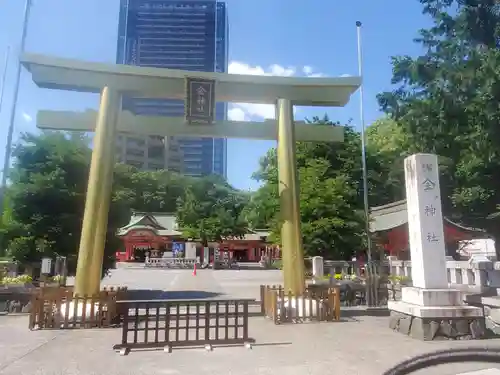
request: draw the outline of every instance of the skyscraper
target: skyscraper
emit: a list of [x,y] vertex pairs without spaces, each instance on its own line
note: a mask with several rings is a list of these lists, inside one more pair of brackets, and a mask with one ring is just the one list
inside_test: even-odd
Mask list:
[[[122,64],[198,71],[227,72],[228,64],[228,17],[225,3],[214,0],[121,0],[117,52],[117,63]],[[164,168],[183,171],[186,175],[199,176],[215,173],[226,177],[227,161],[227,144],[225,139],[169,137],[161,141],[162,151],[157,138],[122,134],[117,153],[121,161],[146,169],[159,169],[159,160],[164,159]],[[184,101],[168,99],[123,98],[123,109],[142,115],[184,116]],[[224,120],[227,116],[227,103],[216,103],[216,120]],[[151,162],[149,143],[156,144],[158,149],[155,160]]]

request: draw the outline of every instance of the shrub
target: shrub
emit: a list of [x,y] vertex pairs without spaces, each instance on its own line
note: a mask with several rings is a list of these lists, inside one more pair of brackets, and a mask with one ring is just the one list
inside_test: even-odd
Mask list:
[[391,275],[387,278],[394,284],[403,284],[411,282],[411,278],[410,278],[406,276],[395,275]]
[[33,278],[29,275],[20,275],[16,277],[3,277],[0,281],[0,285],[19,284],[31,283]]

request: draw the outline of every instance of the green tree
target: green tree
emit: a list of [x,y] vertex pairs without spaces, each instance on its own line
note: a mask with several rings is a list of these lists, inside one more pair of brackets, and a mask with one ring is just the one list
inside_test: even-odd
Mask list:
[[370,180],[371,184],[370,205],[372,207],[400,200],[405,199],[404,174],[403,162],[405,157],[409,156],[409,142],[407,134],[404,128],[392,118],[384,117],[376,121],[368,127],[366,132],[367,142],[366,152],[369,165]]
[[177,173],[163,170],[157,171],[141,171],[134,167],[123,164],[118,164],[115,168],[115,180],[114,189],[116,197],[127,203],[130,209],[146,212],[159,212],[172,213],[176,212],[177,206],[177,199],[183,195],[186,186],[189,185],[192,179]]
[[[26,265],[40,261],[42,257],[60,255],[69,257],[70,272],[74,271],[79,244],[87,183],[90,154],[89,142],[87,138],[77,134],[70,135],[59,132],[45,132],[38,135],[24,133],[13,152],[14,160],[11,176],[11,182],[8,193],[10,209],[10,220],[5,222],[4,233],[8,242],[7,249],[10,256]],[[115,232],[118,227],[126,223],[129,213],[123,214],[128,211],[121,200],[113,197],[110,213],[104,269],[109,268],[116,246]]]
[[199,239],[206,246],[208,242],[214,241],[219,242],[226,238],[233,237],[243,237],[247,232],[247,224],[244,219],[242,214],[245,207],[248,202],[248,196],[240,191],[236,190],[220,177],[216,176],[208,176],[203,178],[193,179],[190,185],[186,187],[184,196],[179,197],[176,214],[179,226],[182,228],[185,237]]
[[243,216],[251,229],[269,229],[276,225],[274,222],[276,214],[279,210],[279,204],[277,191],[271,184],[265,184],[256,191],[251,193],[249,199],[248,204],[244,207]]
[[425,54],[416,58],[401,56],[393,58],[393,84],[397,86],[393,91],[380,94],[378,98],[382,108],[400,124],[408,135],[410,152],[430,152],[439,155],[441,171],[441,185],[444,213],[467,225],[485,229],[496,238],[497,252],[500,256],[500,218],[498,206],[500,202],[500,110],[498,106],[500,99],[500,52],[498,48],[500,16],[496,0],[420,0],[424,11],[433,21],[433,27],[421,30],[415,41],[424,48]]
[[[297,143],[297,160],[300,188],[300,202],[304,249],[307,256],[322,255],[329,258],[340,259],[348,259],[355,253],[365,249],[365,220],[363,212],[361,156],[360,135],[350,126],[345,126],[345,142],[340,144],[320,143]],[[278,174],[276,149],[272,149],[261,159],[259,170],[254,174],[254,178],[264,183],[252,198],[247,217],[256,217],[258,221],[267,220],[272,233],[272,239],[280,243],[280,225],[278,193]],[[315,117],[310,121],[311,126],[318,124],[341,125],[332,123],[326,115],[322,118]]]

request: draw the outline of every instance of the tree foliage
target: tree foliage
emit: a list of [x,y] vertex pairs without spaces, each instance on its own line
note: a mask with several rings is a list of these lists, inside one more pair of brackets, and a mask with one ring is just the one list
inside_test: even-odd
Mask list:
[[[8,210],[4,211],[2,226],[3,244],[9,256],[26,265],[37,263],[45,256],[67,256],[69,260],[70,273],[74,272],[79,245],[87,185],[91,151],[88,138],[80,135],[55,132],[45,132],[39,135],[23,134],[13,153],[14,162],[11,174],[11,182],[7,192]],[[184,192],[185,177],[164,171],[156,172],[142,172],[132,167],[116,164],[114,174],[113,194],[110,208],[103,270],[108,269],[114,260],[114,252],[123,245],[116,235],[116,230],[128,222],[132,210],[175,213],[177,198]]]
[[433,27],[421,30],[415,41],[424,48],[425,53],[419,57],[401,56],[392,59],[394,91],[380,94],[378,98],[382,108],[401,125],[408,138],[407,148],[409,152],[435,152],[440,158],[441,174],[441,185],[444,213],[467,225],[485,229],[496,237],[497,249],[500,244],[500,218],[498,206],[500,202],[500,110],[498,106],[500,99],[500,52],[498,48],[500,18],[497,0],[420,0],[424,11],[433,21]]
[[[345,126],[345,142],[340,144],[322,143],[297,143],[297,164],[299,176],[301,217],[305,255],[320,255],[337,259],[350,259],[351,255],[365,250],[365,223],[361,185],[362,178],[360,136],[351,126]],[[272,239],[280,244],[280,222],[279,210],[277,153],[276,149],[272,149],[261,160],[259,169],[253,177],[264,184],[252,197],[246,213],[249,223],[254,227],[262,227],[266,221],[272,232]],[[310,121],[311,125],[320,124],[341,125],[332,123],[326,115],[322,118],[315,117]]]
[[70,137],[62,133],[44,133],[38,136],[31,134],[22,134],[20,144],[13,150],[14,164],[11,174],[11,184],[7,193],[10,208],[8,218],[4,215],[3,229],[4,241],[7,245],[8,255],[21,262],[27,264],[40,261],[42,256],[73,255],[78,246],[79,236],[81,228],[81,216],[83,212],[89,153],[88,141],[83,137],[76,135]]
[[177,209],[177,199],[183,195],[185,187],[191,183],[193,179],[179,174],[163,170],[155,171],[140,171],[134,167],[123,164],[117,164],[115,168],[114,191],[116,197],[126,202],[131,209],[151,213],[156,212],[175,213]]
[[[79,244],[88,178],[91,151],[88,139],[78,134],[69,134],[58,132],[46,132],[38,135],[24,133],[14,151],[14,163],[11,175],[11,183],[7,192],[8,210],[4,210],[2,225],[3,244],[7,249],[8,255],[26,265],[39,262],[43,256],[68,256],[70,260],[70,272],[74,271]],[[247,225],[242,213],[249,200],[248,194],[237,191],[220,177],[192,178],[167,171],[140,171],[133,167],[117,164],[114,171],[113,192],[109,216],[104,269],[110,268],[115,252],[122,244],[115,231],[127,223],[132,211],[175,213],[186,236],[206,241],[218,241],[231,236],[242,236],[246,233]]]
[[183,231],[186,238],[200,239],[205,246],[209,242],[219,242],[226,238],[234,237],[238,238],[244,236],[247,232],[247,224],[242,214],[245,207],[248,201],[248,196],[243,193],[236,190],[220,177],[214,176],[210,176],[200,179],[195,179],[186,187],[183,195],[178,198],[177,212],[177,220],[180,227]]
[[405,199],[404,176],[403,163],[405,158],[410,155],[410,147],[408,137],[404,128],[398,123],[389,117],[385,117],[377,120],[367,128],[366,136],[367,140],[366,152],[368,156],[369,170],[371,184],[370,207],[391,203],[400,200]]

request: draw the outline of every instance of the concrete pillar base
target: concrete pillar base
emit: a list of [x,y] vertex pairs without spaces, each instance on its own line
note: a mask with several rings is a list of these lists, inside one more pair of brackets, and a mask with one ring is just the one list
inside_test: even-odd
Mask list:
[[447,289],[427,289],[412,287],[403,287],[402,292],[402,301],[389,301],[388,306],[390,313],[389,326],[393,330],[417,339],[425,341],[440,340],[467,340],[484,338],[486,334],[483,310],[477,307],[464,305],[462,301],[462,294],[459,290]]

